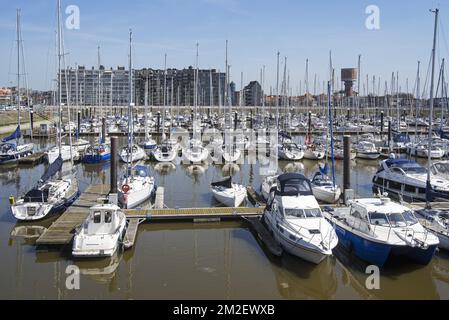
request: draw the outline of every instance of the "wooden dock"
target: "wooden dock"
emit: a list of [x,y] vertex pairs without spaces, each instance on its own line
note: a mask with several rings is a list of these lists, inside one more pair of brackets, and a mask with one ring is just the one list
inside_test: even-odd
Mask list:
[[20,158],[18,160],[18,164],[32,165],[41,163],[44,160],[45,154],[44,152],[36,152],[26,157]]
[[107,185],[92,185],[87,188],[73,204],[36,240],[36,245],[67,245],[72,241],[76,228],[78,228],[86,218],[88,214],[88,209],[96,203],[98,198],[105,198],[109,192],[111,186]]
[[147,210],[132,209],[124,210],[127,218],[140,218],[149,221],[185,220],[193,221],[197,219],[214,219],[214,221],[224,219],[224,220],[241,219],[242,217],[259,216],[263,213],[263,208],[257,207],[235,207],[237,208],[229,207],[207,207],[203,208],[195,208],[163,209],[145,209]]

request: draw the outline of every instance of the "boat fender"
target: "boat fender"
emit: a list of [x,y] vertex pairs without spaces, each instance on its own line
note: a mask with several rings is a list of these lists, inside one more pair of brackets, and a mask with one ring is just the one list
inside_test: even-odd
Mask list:
[[125,193],[126,193],[130,190],[130,186],[128,184],[124,184],[122,187],[122,191]]
[[9,198],[9,202],[11,206],[15,204],[15,197],[14,196],[10,196]]

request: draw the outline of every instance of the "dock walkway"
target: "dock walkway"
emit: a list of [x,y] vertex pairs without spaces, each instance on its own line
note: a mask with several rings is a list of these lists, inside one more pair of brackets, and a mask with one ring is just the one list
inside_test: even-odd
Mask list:
[[71,242],[77,227],[79,227],[86,218],[88,214],[88,209],[96,203],[97,203],[97,199],[106,197],[109,192],[110,186],[108,185],[92,185],[87,188],[73,204],[36,240],[36,245],[65,245]]

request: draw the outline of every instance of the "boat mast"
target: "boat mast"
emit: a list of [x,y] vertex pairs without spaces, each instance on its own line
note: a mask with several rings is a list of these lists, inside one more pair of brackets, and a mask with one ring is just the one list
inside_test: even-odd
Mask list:
[[435,59],[436,41],[437,36],[438,18],[439,8],[430,11],[435,14],[434,34],[433,37],[432,60],[431,74],[430,95],[430,105],[428,133],[428,157],[427,162],[428,160],[427,166],[428,166],[427,170],[426,193],[426,207],[430,209],[431,194],[430,196],[431,186],[430,179],[431,175],[430,171],[431,161],[432,136],[432,122],[433,114],[434,94],[433,95],[434,86]]
[[148,102],[148,74],[145,83],[145,87],[144,102],[145,108],[144,121],[145,139],[147,142],[149,137],[148,135],[147,120]]
[[276,129],[279,130],[279,59],[280,53],[278,50],[277,55],[277,66],[276,85],[276,100],[275,104],[276,112]]
[[61,77],[61,24],[60,20],[61,16],[61,0],[58,0],[57,16],[58,34],[58,90],[58,113],[59,117],[58,126],[58,141],[59,153],[59,157],[62,157],[62,104],[61,106],[62,100]]
[[133,118],[132,114],[133,102],[132,78],[132,29],[130,29],[129,32],[129,84],[128,82],[129,88],[129,94],[128,117],[128,150],[129,156],[126,175],[126,183],[128,183],[128,178],[130,174],[132,179],[132,172],[131,168],[132,162],[132,157],[133,135]]
[[[20,133],[20,9],[17,9],[17,90],[16,88],[17,94],[17,110],[18,114],[17,115],[17,119],[19,131]],[[19,137],[17,134],[16,139],[16,145],[18,145],[19,141]]]

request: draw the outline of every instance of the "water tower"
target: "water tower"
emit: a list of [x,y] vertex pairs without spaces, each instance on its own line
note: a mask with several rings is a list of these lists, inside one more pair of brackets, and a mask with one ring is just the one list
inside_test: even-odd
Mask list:
[[345,86],[345,95],[348,97],[353,96],[353,92],[352,90],[354,81],[357,79],[357,68],[344,68],[342,69],[341,70],[341,81],[343,81]]

